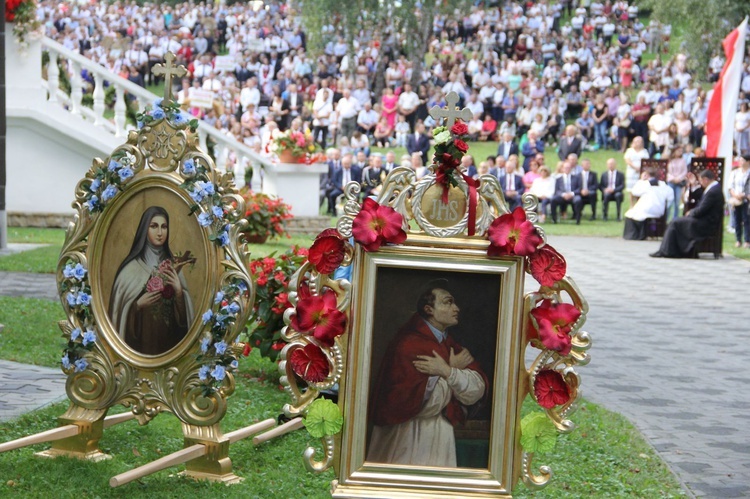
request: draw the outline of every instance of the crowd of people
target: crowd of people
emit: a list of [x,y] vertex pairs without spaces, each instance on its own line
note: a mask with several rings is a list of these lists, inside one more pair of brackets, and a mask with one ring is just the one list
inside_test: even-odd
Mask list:
[[[171,50],[189,72],[174,90],[185,110],[262,154],[273,154],[267,145],[276,134],[289,130],[310,130],[321,147],[333,149],[357,166],[362,152],[368,167],[372,147],[406,147],[408,157],[398,161],[422,172],[432,159],[428,157],[434,120],[427,112],[434,106],[444,106],[447,93],[455,91],[474,117],[468,122],[471,139],[499,143],[497,155],[465,165],[473,172],[495,172],[506,181],[506,196],[514,203],[525,189],[537,193],[552,220],[570,204],[579,223],[583,204],[590,204],[595,217],[597,192],[617,202],[617,219],[623,193],[630,193],[642,174],[639,163],[646,158],[670,159],[669,185],[673,191],[673,212],[676,216],[686,183],[685,164],[705,147],[705,123],[711,92],[697,81],[716,80],[724,63],[718,47],[706,75],[691,74],[685,53],[670,50],[671,27],[652,20],[644,25],[636,4],[621,0],[554,0],[486,2],[471,7],[468,11],[436,16],[419,75],[402,48],[408,34],[393,31],[388,23],[359,31],[350,48],[340,25],[323,26],[324,51],[315,57],[309,55],[302,17],[285,2],[181,3],[174,5],[144,3],[40,0],[38,11],[48,36],[142,86],[160,83],[149,70]],[[568,174],[579,175],[586,170],[585,151],[609,149],[623,153],[627,164],[624,186],[594,186],[594,177],[583,179],[580,192],[567,182]],[[737,155],[750,153],[750,67],[746,62],[741,85],[735,144]],[[560,163],[544,165],[544,148],[557,150]],[[512,165],[522,180],[504,178]],[[331,199],[333,171],[323,198]]]

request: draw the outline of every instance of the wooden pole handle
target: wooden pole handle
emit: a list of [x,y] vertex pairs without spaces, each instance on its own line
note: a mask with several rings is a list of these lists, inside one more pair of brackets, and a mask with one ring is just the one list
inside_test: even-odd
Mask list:
[[77,435],[79,432],[79,427],[76,425],[66,425],[61,427],[55,428],[50,430],[25,437],[1,444],[0,445],[0,452],[8,451],[31,445],[59,440]]
[[144,465],[111,478],[109,483],[112,488],[117,487],[169,467],[175,466],[205,455],[207,451],[207,447],[201,443],[193,445]]
[[296,430],[302,427],[304,423],[303,418],[299,417],[291,420],[271,430],[253,438],[253,444],[256,445]]
[[118,424],[131,420],[135,418],[135,414],[131,412],[124,412],[124,413],[108,416],[104,419],[103,424],[103,428],[105,429]]
[[273,417],[252,425],[226,434],[225,435],[229,440],[231,444],[250,436],[254,434],[273,427],[277,424]]

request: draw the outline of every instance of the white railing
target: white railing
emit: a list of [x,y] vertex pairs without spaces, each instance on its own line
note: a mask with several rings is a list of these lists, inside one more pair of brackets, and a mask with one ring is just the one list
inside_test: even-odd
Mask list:
[[[73,51],[69,50],[48,37],[43,37],[42,46],[49,56],[46,85],[49,102],[59,104],[70,112],[113,134],[117,137],[126,137],[128,129],[133,127],[127,124],[126,115],[126,99],[128,95],[136,98],[138,110],[142,110],[157,98],[153,93],[109,71],[103,67]],[[247,164],[268,168],[273,164],[270,160],[260,155],[233,137],[225,135],[208,124],[201,122],[198,131],[201,147],[207,151],[206,143],[208,136],[212,139],[217,168],[226,171],[229,158],[235,159],[234,172],[240,178]],[[88,108],[82,104],[84,90],[81,74],[84,68],[94,77],[93,100],[93,108]],[[112,122],[105,117],[105,82],[115,87],[114,117]],[[69,95],[60,89],[60,79],[58,62],[66,59],[68,66],[68,73],[71,90]],[[254,174],[254,182],[262,176]]]

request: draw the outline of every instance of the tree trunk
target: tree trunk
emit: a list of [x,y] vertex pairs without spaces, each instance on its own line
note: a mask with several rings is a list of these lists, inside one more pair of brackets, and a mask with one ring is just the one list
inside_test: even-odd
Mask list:
[[411,51],[409,58],[412,64],[411,86],[416,90],[421,82],[422,71],[430,35],[434,21],[436,5],[434,0],[425,0],[420,10],[421,15],[415,19],[414,26],[416,29],[411,43],[408,45]]

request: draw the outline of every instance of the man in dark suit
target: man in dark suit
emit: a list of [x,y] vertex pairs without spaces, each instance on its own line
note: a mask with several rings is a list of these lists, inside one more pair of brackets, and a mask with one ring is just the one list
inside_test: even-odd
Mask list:
[[361,183],[362,177],[362,170],[357,166],[352,164],[352,157],[350,154],[346,154],[342,159],[341,164],[341,169],[335,172],[333,179],[333,188],[328,198],[329,208],[329,213],[331,208],[333,209],[333,213],[335,214],[335,208],[336,200],[344,191],[344,187],[350,182],[354,182]]
[[603,220],[608,220],[608,206],[610,202],[615,201],[616,205],[617,221],[621,221],[621,206],[623,199],[623,194],[625,183],[624,174],[616,169],[617,166],[614,158],[607,159],[607,171],[603,173],[600,179],[599,188],[602,192]]
[[386,175],[385,171],[382,167],[382,157],[378,154],[373,154],[370,159],[370,165],[364,168],[361,175],[362,191],[363,198],[373,195],[377,195],[380,191],[380,188]]
[[591,171],[591,164],[589,159],[583,159],[581,162],[582,172],[576,176],[580,176],[580,183],[577,190],[574,191],[574,199],[573,203],[576,216],[576,223],[580,224],[583,206],[587,204],[591,205],[592,213],[590,220],[595,220],[596,216],[596,210],[598,185],[596,172]]
[[523,183],[522,176],[516,173],[517,162],[513,160],[506,162],[504,173],[503,171],[498,179],[503,192],[505,199],[508,204],[510,211],[521,205],[521,197],[525,189]]
[[707,169],[700,174],[699,181],[704,190],[703,195],[695,208],[689,212],[687,216],[676,218],[669,225],[664,235],[660,249],[649,256],[653,257],[682,258],[690,257],[695,243],[702,239],[713,236],[721,226],[723,222],[725,199],[721,186],[715,179],[715,175],[712,171]]
[[[322,205],[324,199],[330,199],[330,196],[335,187],[334,180],[338,171],[340,171],[342,167],[341,165],[340,152],[338,149],[333,149],[330,153],[330,159],[327,163],[328,167],[327,173],[322,176],[321,185],[321,197],[320,204]],[[329,203],[328,208],[328,215],[335,215],[335,212],[333,204]]]
[[523,168],[524,172],[528,172],[530,168],[530,163],[533,158],[535,158],[538,153],[543,153],[545,148],[544,142],[538,136],[537,132],[531,129],[528,133],[528,141],[522,146],[522,153],[524,156]]
[[507,160],[510,155],[517,155],[519,151],[517,143],[513,142],[513,136],[508,132],[504,133],[501,141],[498,146],[497,155],[501,156]]
[[565,130],[565,134],[561,139],[559,143],[558,157],[563,161],[572,153],[580,157],[583,145],[582,141],[577,135],[577,129],[575,125],[568,125]]
[[[566,161],[563,166],[563,174],[556,180],[555,191],[551,203],[551,211],[553,223],[558,223],[557,211],[559,207],[563,212],[567,206],[573,204],[575,196],[575,191],[580,189],[581,176],[570,174],[571,168],[570,163]],[[578,220],[578,215],[576,212],[575,205],[573,205],[574,214]]]
[[284,102],[285,107],[289,109],[288,117],[289,119],[289,124],[295,118],[299,116],[304,104],[304,98],[303,94],[298,92],[296,83],[292,83],[288,85],[286,95]]
[[425,127],[423,123],[418,123],[415,128],[415,133],[410,134],[407,138],[406,147],[407,151],[410,155],[416,152],[421,153],[423,164],[429,164],[428,157],[430,146],[430,141],[425,132]]

